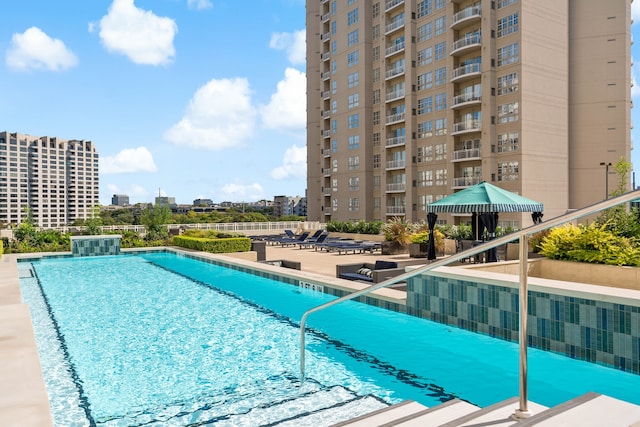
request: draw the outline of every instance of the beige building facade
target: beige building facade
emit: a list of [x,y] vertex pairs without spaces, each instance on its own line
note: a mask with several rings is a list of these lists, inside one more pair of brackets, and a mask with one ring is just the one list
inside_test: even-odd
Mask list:
[[0,132],[0,221],[3,225],[18,224],[26,220],[29,211],[37,225],[45,228],[69,225],[78,219],[92,218],[93,208],[99,205],[99,156],[96,148],[91,141],[77,140],[64,140],[47,136],[40,137],[8,132]]
[[[354,0],[307,0],[308,219],[313,220],[383,220],[399,216],[410,222],[424,220],[429,203],[484,180],[544,204],[547,218],[603,200],[617,185],[613,165],[622,158],[630,162],[630,83],[630,2],[626,0],[474,0],[376,1]],[[500,225],[521,227],[532,224],[529,214],[500,214]],[[441,215],[438,219],[453,223],[469,221],[469,216]]]

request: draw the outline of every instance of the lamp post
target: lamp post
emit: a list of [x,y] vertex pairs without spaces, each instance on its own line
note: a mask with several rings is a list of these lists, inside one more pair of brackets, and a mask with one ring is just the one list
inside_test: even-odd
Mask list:
[[613,165],[612,164],[611,162],[606,163],[604,162],[600,162],[600,166],[605,166],[605,199],[608,199],[609,195],[608,190],[608,183],[609,167]]

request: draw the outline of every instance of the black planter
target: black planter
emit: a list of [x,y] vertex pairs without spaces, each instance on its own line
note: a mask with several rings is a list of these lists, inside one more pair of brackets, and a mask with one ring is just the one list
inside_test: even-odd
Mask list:
[[428,255],[428,243],[412,243],[410,244],[409,245],[409,256],[412,258],[426,258]]
[[403,246],[396,242],[390,241],[383,241],[381,247],[382,251],[382,255],[390,255],[405,254],[409,251],[407,246]]

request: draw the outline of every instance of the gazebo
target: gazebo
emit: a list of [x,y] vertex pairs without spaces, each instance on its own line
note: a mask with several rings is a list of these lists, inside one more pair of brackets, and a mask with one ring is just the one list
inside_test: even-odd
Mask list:
[[[543,204],[498,187],[486,182],[482,182],[427,205],[427,219],[430,235],[428,255],[427,259],[435,259],[435,243],[433,239],[433,233],[438,213],[470,213],[472,217],[472,227],[474,239],[478,239],[479,233],[477,222],[478,217],[482,224],[481,228],[486,228],[490,239],[494,238],[497,225],[499,212],[532,212],[533,223],[538,223],[542,221]],[[496,250],[492,249],[487,252],[487,262],[497,262]],[[433,254],[431,248],[433,245]]]

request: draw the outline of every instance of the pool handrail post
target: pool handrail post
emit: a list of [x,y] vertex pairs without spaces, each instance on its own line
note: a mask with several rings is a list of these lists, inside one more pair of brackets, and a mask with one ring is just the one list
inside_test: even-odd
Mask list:
[[570,222],[586,216],[592,215],[612,207],[640,198],[640,188],[623,194],[559,216],[507,235],[496,238],[469,249],[432,262],[416,269],[385,280],[362,290],[351,293],[308,310],[303,314],[300,324],[300,381],[304,383],[305,375],[305,339],[306,321],[309,315],[316,312],[348,300],[354,299],[382,288],[428,272],[437,268],[459,260],[467,258],[515,240],[520,239],[520,256],[519,265],[520,281],[519,294],[520,330],[519,334],[520,348],[520,408],[515,411],[514,417],[526,418],[532,414],[528,409],[527,374],[527,332],[528,298],[527,280],[528,274],[528,236],[544,230]]
[[520,281],[519,292],[519,408],[515,410],[514,417],[517,419],[523,419],[528,418],[533,414],[528,408],[528,380],[527,376],[528,370],[528,357],[527,352],[528,342],[527,338],[528,306],[528,237],[526,233],[521,233],[519,243],[519,277]]

